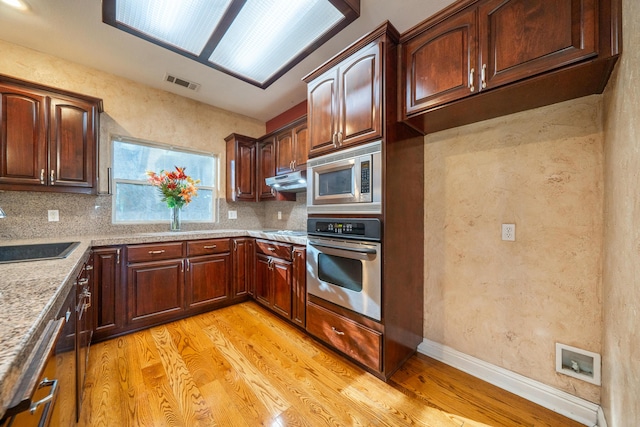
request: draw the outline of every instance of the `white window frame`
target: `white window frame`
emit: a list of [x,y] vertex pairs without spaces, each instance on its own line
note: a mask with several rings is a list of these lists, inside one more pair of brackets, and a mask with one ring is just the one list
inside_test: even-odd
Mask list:
[[140,180],[121,179],[115,178],[113,171],[115,150],[114,147],[114,142],[122,142],[130,144],[139,145],[166,150],[176,151],[205,156],[213,158],[214,176],[214,186],[205,186],[198,184],[197,189],[212,190],[212,218],[205,220],[188,220],[182,219],[181,223],[214,223],[218,221],[218,206],[220,179],[220,163],[218,154],[211,152],[202,151],[164,143],[117,135],[112,135],[110,139],[110,146],[111,166],[109,176],[109,188],[112,189],[112,195],[113,199],[111,220],[113,225],[138,225],[165,224],[167,220],[122,221],[116,221],[116,201],[117,183],[152,186],[147,180],[138,181]]

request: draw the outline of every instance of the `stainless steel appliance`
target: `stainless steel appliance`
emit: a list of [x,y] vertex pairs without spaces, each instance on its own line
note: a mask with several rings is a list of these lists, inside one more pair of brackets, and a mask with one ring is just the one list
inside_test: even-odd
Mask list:
[[307,186],[306,175],[304,171],[296,171],[287,174],[266,178],[265,183],[277,191],[282,192],[303,192],[307,191]]
[[381,238],[381,225],[379,220],[374,218],[309,218],[307,230],[307,292],[320,298],[376,320],[381,320],[382,284],[381,273],[382,263]]
[[307,210],[309,214],[336,214],[341,213],[364,214],[381,214],[381,187],[382,173],[381,140],[372,143],[311,159],[307,162]]

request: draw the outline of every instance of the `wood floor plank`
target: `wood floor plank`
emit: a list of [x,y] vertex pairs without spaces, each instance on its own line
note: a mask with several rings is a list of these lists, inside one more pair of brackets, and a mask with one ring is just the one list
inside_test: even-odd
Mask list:
[[90,355],[90,366],[80,426],[183,426],[212,425],[240,427],[267,426],[271,427],[364,426],[491,427],[532,426],[575,427],[579,424],[432,359],[421,356],[412,357],[386,384],[319,343],[300,330],[253,302],[248,302],[93,345]]
[[179,405],[180,410],[186,424],[190,426],[210,426],[215,425],[210,409],[199,390],[196,386],[191,375],[179,350],[172,338],[167,327],[161,326],[150,330],[152,336],[157,345],[158,352],[160,356],[166,375],[169,385]]

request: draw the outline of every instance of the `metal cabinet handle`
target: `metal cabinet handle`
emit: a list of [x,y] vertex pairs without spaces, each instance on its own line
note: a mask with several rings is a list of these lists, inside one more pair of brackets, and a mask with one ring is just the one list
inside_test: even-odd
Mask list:
[[165,252],[165,250],[153,250],[148,252],[150,254],[161,254]]
[[34,414],[39,406],[42,404],[47,404],[52,401],[57,394],[58,390],[58,380],[54,379],[55,380],[49,380],[48,378],[44,378],[38,386],[38,388],[51,387],[49,394],[38,401],[32,404],[29,410],[31,414]]
[[43,186],[45,183],[45,169],[41,169],[40,178],[40,182]]
[[331,328],[333,332],[337,334],[338,335],[345,335],[345,333],[344,332],[339,330],[332,326]]
[[[189,260],[185,260],[186,268],[187,272],[190,271],[190,264]],[[183,266],[182,270],[184,273],[184,263]]]
[[470,92],[475,92],[474,78],[475,72],[475,68],[471,68],[469,75],[469,84]]
[[481,76],[481,86],[483,89],[487,87],[486,75],[487,65],[485,64],[482,65]]
[[94,268],[93,265],[89,264],[88,264],[84,267],[85,272],[86,271],[94,270],[92,269]]
[[116,251],[116,264],[120,264],[120,251],[122,250],[118,249]]
[[237,241],[235,240],[234,239],[233,244],[234,251],[237,251]]
[[239,195],[241,194],[240,187],[237,187],[236,191],[236,195],[240,196]]
[[343,134],[340,130],[340,132],[338,132],[338,143],[341,147],[342,146],[343,140]]
[[337,133],[334,133],[332,137],[332,140],[334,147],[337,147],[338,143],[338,137]]
[[84,285],[88,283],[89,279],[87,278],[83,278],[79,280],[78,280],[77,284],[80,285]]
[[215,245],[206,245],[202,247],[205,249],[214,249],[218,246],[214,244]]
[[53,170],[51,170],[50,175],[50,181],[51,185],[54,185],[55,183],[55,171]]
[[268,250],[273,252],[277,250],[276,249],[271,247],[269,247]]

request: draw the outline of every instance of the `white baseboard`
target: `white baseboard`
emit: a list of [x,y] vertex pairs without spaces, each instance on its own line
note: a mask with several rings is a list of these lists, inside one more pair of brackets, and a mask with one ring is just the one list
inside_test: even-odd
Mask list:
[[590,426],[606,427],[606,422],[599,405],[593,403],[542,383],[460,352],[454,349],[426,339],[418,347],[418,352],[428,356],[510,392],[583,424]]
[[601,407],[599,407],[597,413],[597,427],[608,427],[607,421],[606,420],[605,415]]

